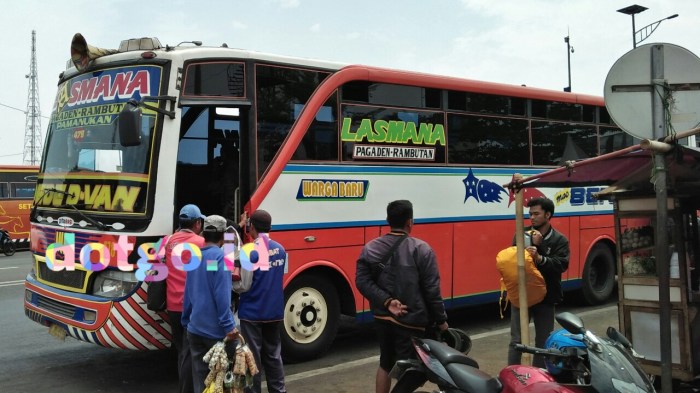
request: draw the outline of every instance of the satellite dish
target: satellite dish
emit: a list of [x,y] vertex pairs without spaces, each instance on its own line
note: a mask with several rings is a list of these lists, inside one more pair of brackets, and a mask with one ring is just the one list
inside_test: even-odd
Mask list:
[[630,51],[618,59],[611,68],[605,80],[604,92],[605,106],[615,123],[626,132],[640,139],[654,139],[652,112],[653,95],[657,94],[652,79],[652,50],[663,50],[663,71],[664,79],[660,82],[667,86],[669,94],[664,100],[671,117],[669,131],[681,132],[697,127],[700,123],[700,58],[686,49],[676,45],[665,43],[645,44]]

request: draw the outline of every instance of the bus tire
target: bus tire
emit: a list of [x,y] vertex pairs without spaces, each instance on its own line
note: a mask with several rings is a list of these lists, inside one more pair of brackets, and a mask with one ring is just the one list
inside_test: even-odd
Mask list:
[[612,252],[609,247],[603,244],[596,244],[591,250],[587,257],[583,272],[582,283],[582,289],[583,299],[587,305],[595,305],[600,304],[608,300],[614,289],[615,283],[615,261]]
[[340,305],[337,292],[329,280],[316,275],[307,274],[294,279],[285,289],[285,304],[283,326],[281,337],[283,354],[286,361],[304,361],[320,357],[330,346],[336,336],[340,317]]

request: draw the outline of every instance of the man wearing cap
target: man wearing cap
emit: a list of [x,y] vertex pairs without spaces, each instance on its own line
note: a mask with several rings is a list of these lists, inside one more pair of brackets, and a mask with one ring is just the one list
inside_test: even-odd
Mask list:
[[[210,215],[204,221],[203,234],[205,245],[201,249],[202,257],[201,262],[197,268],[188,272],[186,280],[182,318],[182,325],[186,329],[192,361],[192,376],[194,388],[194,392],[202,392],[205,388],[204,382],[209,372],[208,364],[203,360],[204,355],[218,342],[228,337],[227,348],[228,356],[233,356],[236,344],[235,340],[238,334],[231,309],[231,293],[232,287],[231,272],[225,268],[224,257],[222,247],[226,225],[226,219],[218,215]],[[216,270],[207,267],[215,264]]]
[[[204,218],[200,210],[196,205],[189,204],[182,207],[179,216],[179,228],[168,240],[165,246],[165,259],[168,272],[166,279],[166,308],[172,328],[173,343],[178,355],[178,392],[183,393],[193,393],[190,351],[186,335],[181,324],[181,316],[183,308],[183,301],[186,273],[180,263],[176,268],[173,264],[172,252],[176,245],[188,243],[201,248],[204,244],[204,240],[200,235]],[[182,256],[182,263],[188,263],[191,257],[190,251],[185,251]]]
[[[280,328],[284,310],[283,276],[286,271],[287,257],[285,249],[277,242],[269,238],[268,234],[271,229],[271,217],[269,213],[263,210],[256,210],[250,217],[249,224],[246,229],[256,243],[269,239],[268,245],[269,255],[269,270],[263,270],[254,265],[253,281],[249,290],[241,294],[238,315],[241,325],[241,332],[253,354],[259,369],[264,369],[269,392],[286,392],[283,364],[281,358],[281,347]],[[253,391],[257,393],[261,392],[261,377],[259,373],[254,376]],[[251,262],[255,263],[259,260],[251,255]]]

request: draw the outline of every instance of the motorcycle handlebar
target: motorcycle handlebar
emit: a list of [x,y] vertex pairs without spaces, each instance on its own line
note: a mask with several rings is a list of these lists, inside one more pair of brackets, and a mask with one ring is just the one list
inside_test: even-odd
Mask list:
[[516,344],[514,348],[520,352],[529,353],[537,355],[549,356],[560,357],[567,357],[578,356],[582,353],[576,348],[567,348],[563,351],[558,349],[552,348],[546,349],[528,346],[521,344]]

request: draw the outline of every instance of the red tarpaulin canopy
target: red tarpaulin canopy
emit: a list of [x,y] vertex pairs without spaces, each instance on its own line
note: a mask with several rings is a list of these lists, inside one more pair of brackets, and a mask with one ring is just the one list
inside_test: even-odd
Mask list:
[[[525,178],[521,182],[522,187],[568,187],[572,185],[615,185],[617,189],[635,190],[654,189],[650,181],[653,174],[653,152],[641,149],[640,144],[600,156],[575,162],[569,162],[568,165]],[[700,184],[700,150],[677,145],[672,151],[666,154],[668,177],[671,188],[676,184],[681,185]]]

